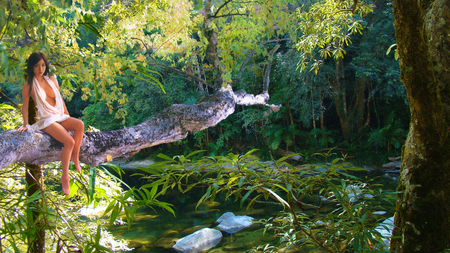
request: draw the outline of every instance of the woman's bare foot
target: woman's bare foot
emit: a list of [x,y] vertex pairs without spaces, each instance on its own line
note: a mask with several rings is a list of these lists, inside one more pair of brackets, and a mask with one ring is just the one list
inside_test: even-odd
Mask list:
[[78,161],[78,163],[76,162],[74,162],[75,166],[77,170],[77,171],[81,173],[82,169]]
[[63,172],[63,176],[61,177],[61,181],[63,192],[65,195],[69,195],[70,193],[70,179],[68,174],[66,175],[65,176]]
[[75,157],[72,153],[71,159],[74,163],[75,167],[79,173],[80,171],[81,173],[82,169],[79,162],[79,159],[76,155]]

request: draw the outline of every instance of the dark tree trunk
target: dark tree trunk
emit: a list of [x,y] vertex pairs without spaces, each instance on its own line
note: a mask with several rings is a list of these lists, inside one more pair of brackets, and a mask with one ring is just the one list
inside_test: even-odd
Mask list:
[[208,45],[205,52],[205,56],[209,63],[213,65],[214,72],[214,76],[213,87],[216,90],[223,86],[223,82],[222,75],[222,71],[219,64],[220,60],[218,56],[218,52],[217,48],[218,38],[217,34],[213,28],[211,28],[211,24],[214,20],[212,11],[213,7],[213,0],[209,0],[205,2],[205,12],[204,25],[202,29],[205,37],[208,41]]
[[[42,223],[42,220],[39,216],[39,210],[42,204],[42,200],[40,199],[35,201],[28,204],[28,208],[32,210],[29,214],[31,213],[32,217],[29,217],[30,224],[28,224],[30,230],[35,230],[35,233],[28,236],[28,251],[32,253],[45,253],[45,230]],[[43,181],[43,177],[40,165],[30,164],[25,164],[26,169],[26,173],[25,178],[27,186],[27,196],[29,197],[41,191],[44,186]],[[29,109],[28,113],[29,124],[34,124],[36,115],[36,109],[34,101],[30,99],[29,104]]]
[[[40,209],[42,204],[42,200],[39,200],[29,203],[27,207],[32,209],[31,213],[32,217],[27,220],[32,221],[28,224],[30,229],[35,229],[35,233],[28,237],[28,245],[30,253],[45,253],[45,231],[43,221],[40,215],[39,209]],[[26,173],[27,191],[27,195],[31,196],[36,193],[41,191],[41,187],[43,187],[43,177],[41,167],[40,165],[26,164],[27,171]]]
[[356,128],[358,132],[358,134],[362,134],[361,133],[364,128],[364,125],[366,120],[365,113],[366,109],[365,105],[366,105],[365,99],[366,101],[366,85],[368,78],[366,77],[362,77],[364,78],[358,78],[356,82],[356,86],[355,91],[356,100],[354,106],[355,115],[356,119]]
[[333,93],[334,102],[336,109],[336,111],[340,121],[341,129],[343,135],[346,140],[350,140],[351,127],[348,116],[348,112],[346,102],[347,98],[346,97],[346,93],[345,88],[342,83],[342,78],[343,60],[341,59],[337,59],[335,65],[336,63],[335,70],[335,80],[330,83],[333,89]]
[[407,92],[410,106],[411,116],[410,131],[402,155],[402,165],[398,190],[402,192],[398,196],[393,235],[391,242],[391,252],[441,252],[450,247],[450,157],[448,153],[450,149],[449,131],[450,127],[450,32],[450,0],[420,1],[394,0],[394,13],[396,34],[401,71],[401,77]]

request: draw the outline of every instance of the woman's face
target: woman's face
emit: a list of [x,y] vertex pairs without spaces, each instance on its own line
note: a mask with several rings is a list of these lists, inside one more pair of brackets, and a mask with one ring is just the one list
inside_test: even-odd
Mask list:
[[40,77],[45,73],[46,67],[45,63],[43,59],[41,59],[38,63],[34,65],[33,70],[34,74],[36,78]]

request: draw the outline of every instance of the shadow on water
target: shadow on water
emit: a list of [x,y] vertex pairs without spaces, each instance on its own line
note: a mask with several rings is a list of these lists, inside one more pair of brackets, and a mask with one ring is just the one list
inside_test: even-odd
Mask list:
[[[247,215],[253,217],[256,222],[250,227],[232,235],[228,235],[223,238],[219,245],[207,252],[215,253],[226,252],[243,253],[259,245],[264,245],[268,243],[276,244],[277,240],[271,233],[263,233],[264,225],[258,220],[271,218],[284,209],[279,205],[275,205],[255,204],[252,209],[246,211],[246,202],[240,207],[240,201],[226,200],[224,195],[217,195],[215,201],[203,203],[196,209],[197,202],[201,197],[205,193],[206,189],[193,189],[185,194],[181,194],[176,190],[167,193],[163,196],[157,199],[173,204],[176,216],[174,216],[170,213],[161,209],[141,208],[135,218],[129,229],[127,225],[119,225],[111,226],[110,230],[115,237],[125,239],[129,241],[129,248],[135,248],[130,252],[149,252],[153,253],[172,252],[176,252],[171,248],[176,241],[181,238],[203,228],[213,228],[218,224],[215,222],[224,212],[232,212],[236,215]],[[141,173],[142,171],[135,169],[126,169],[122,180],[129,185],[138,188],[144,184],[149,183],[144,179],[131,175],[135,173]],[[395,190],[396,183],[392,178],[380,177],[376,182],[383,184],[385,189]],[[387,217],[392,216],[393,210],[387,213]],[[308,250],[302,252],[308,252]]]

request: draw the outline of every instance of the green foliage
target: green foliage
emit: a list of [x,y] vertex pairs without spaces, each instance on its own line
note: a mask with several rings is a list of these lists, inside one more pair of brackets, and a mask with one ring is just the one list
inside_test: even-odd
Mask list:
[[[374,13],[370,14],[372,6],[366,1],[308,1],[296,14],[292,10],[300,1],[281,1],[251,1],[244,4],[237,1],[217,2],[212,29],[217,32],[220,63],[226,83],[256,94],[260,92],[269,50],[279,42],[267,42],[302,37],[293,44],[284,42],[274,57],[270,86],[271,103],[284,105],[279,113],[263,117],[266,108],[245,108],[217,126],[175,143],[170,152],[193,149],[197,145],[209,150],[213,156],[189,163],[198,153],[173,158],[165,157],[166,161],[144,169],[153,181],[139,189],[116,189],[121,182],[102,168],[88,168],[90,175],[73,173],[71,201],[65,200],[56,193],[60,171],[49,168],[46,193],[28,198],[23,197],[24,186],[21,181],[24,171],[16,164],[5,176],[2,207],[1,245],[12,251],[23,251],[27,234],[35,232],[26,226],[25,205],[42,197],[48,201],[47,209],[38,209],[50,220],[48,245],[73,242],[86,252],[113,250],[102,238],[112,238],[104,227],[107,222],[121,222],[120,215],[131,220],[138,206],[158,207],[173,213],[171,205],[155,199],[173,187],[183,192],[202,186],[206,192],[198,202],[211,201],[221,193],[249,208],[263,199],[285,206],[285,212],[267,222],[268,231],[278,231],[285,242],[296,246],[314,244],[341,251],[367,248],[377,235],[372,235],[375,217],[372,211],[381,208],[368,199],[351,204],[345,188],[357,185],[362,192],[379,196],[379,192],[342,171],[344,164],[338,161],[326,166],[326,173],[313,166],[295,167],[280,159],[274,166],[261,162],[249,153],[242,156],[231,154],[221,157],[215,155],[241,151],[239,146],[258,146],[265,150],[284,147],[294,150],[306,150],[303,155],[307,160],[316,158],[315,151],[333,144],[366,159],[368,150],[377,150],[375,159],[382,160],[381,152],[399,152],[406,131],[403,122],[407,122],[406,95],[399,79],[398,63],[385,51],[395,43],[391,7],[388,1],[378,2]],[[14,95],[19,94],[26,57],[34,50],[43,51],[49,57],[51,73],[59,75],[63,95],[69,99],[75,90],[79,91],[70,109],[80,110],[90,103],[84,112],[86,124],[107,131],[141,123],[173,103],[193,103],[200,95],[197,84],[156,66],[163,64],[182,69],[199,70],[202,78],[211,80],[211,66],[204,61],[207,42],[202,34],[204,2],[196,1],[163,0],[116,1],[107,7],[102,1],[72,1],[71,7],[58,1],[28,1],[21,7],[21,1],[0,1],[0,86]],[[342,81],[350,103],[357,79],[368,78],[366,93],[373,131],[361,136],[361,142],[342,143],[332,101],[335,91],[329,87],[336,76],[333,58],[342,58],[345,52],[345,77]],[[86,204],[104,208],[102,213],[110,218],[95,225],[81,224],[72,210],[77,210]],[[330,218],[320,210],[314,215],[302,211],[299,205],[305,206],[320,193],[332,201]],[[0,109],[2,130],[17,128],[20,123],[20,112],[3,105]],[[320,117],[325,117],[326,128],[314,127]],[[310,67],[315,73],[296,70],[299,62],[302,68]],[[393,107],[397,117],[382,118],[391,112]],[[306,238],[302,228],[314,231]],[[73,232],[56,229],[68,225]],[[325,230],[322,234],[316,234],[317,228]],[[291,48],[300,49],[301,55]],[[325,224],[317,226],[319,220]]]
[[123,121],[120,119],[112,118],[109,112],[109,109],[104,101],[102,101],[95,104],[90,105],[83,110],[84,118],[82,118],[86,125],[90,125],[94,127],[104,131],[109,130],[114,130],[118,129],[123,128]]
[[1,129],[4,130],[16,129],[22,120],[21,113],[15,108],[14,107],[7,104],[0,104],[0,115]]
[[[336,59],[343,58],[346,52],[344,47],[351,44],[350,36],[361,32],[363,28],[361,17],[371,12],[373,7],[362,1],[343,0],[345,1],[324,0],[317,2],[309,7],[307,11],[298,10],[298,15],[300,20],[299,24],[299,29],[302,35],[296,46],[299,51],[303,53],[302,58],[299,63],[300,68],[302,71],[310,64],[310,70],[317,74],[319,69],[323,65],[323,60],[332,57]],[[319,56],[317,59],[315,56],[316,52]]]
[[[21,78],[24,71],[26,58],[34,51],[42,51],[47,55],[50,63],[50,74],[59,76],[63,80],[60,84],[64,98],[70,98],[74,87],[81,88],[84,100],[91,96],[98,100],[104,101],[111,111],[112,104],[117,102],[120,107],[115,110],[115,116],[124,119],[127,113],[123,106],[127,100],[126,94],[122,91],[124,84],[115,79],[119,76],[132,76],[154,85],[164,90],[156,72],[147,65],[146,58],[142,53],[143,48],[147,49],[148,45],[138,43],[147,39],[143,29],[160,28],[164,34],[170,35],[172,39],[183,39],[187,42],[191,41],[186,30],[191,22],[189,11],[192,5],[187,1],[160,1],[140,0],[125,4],[114,2],[110,5],[106,6],[103,1],[92,1],[77,3],[73,1],[71,7],[56,1],[17,1],[7,0],[0,3],[1,14],[0,19],[0,51],[2,66],[0,73],[0,83],[8,83],[22,82]],[[174,42],[161,37],[157,39],[153,38],[153,46],[174,48]],[[136,50],[127,53],[128,48],[134,48],[137,44]]]
[[225,82],[229,83],[242,67],[245,67],[246,59],[251,56],[267,58],[269,50],[266,46],[266,41],[272,39],[279,39],[289,35],[295,36],[295,22],[293,13],[288,6],[297,2],[290,0],[279,0],[277,1],[251,1],[248,3],[243,3],[239,1],[227,1],[219,5],[215,11],[214,28],[218,33],[218,45],[221,59],[220,63],[223,73]]
[[[389,55],[391,50],[393,50],[391,49],[397,46],[397,44],[395,43],[391,45],[388,49],[386,53],[386,55]],[[399,59],[398,51],[397,48],[394,50],[394,59],[397,60]]]
[[389,153],[392,149],[399,149],[406,138],[406,132],[401,125],[400,120],[395,120],[394,111],[392,111],[388,116],[385,123],[384,127],[380,129],[376,129],[372,131],[368,134],[368,140],[369,146],[376,148],[387,148]]
[[213,201],[220,194],[226,195],[226,199],[233,199],[249,209],[259,202],[267,204],[281,205],[285,210],[278,215],[264,221],[266,232],[276,234],[280,239],[279,244],[270,246],[261,246],[268,252],[277,252],[282,247],[292,247],[299,249],[313,245],[328,252],[351,252],[383,251],[382,238],[375,228],[382,218],[373,213],[386,208],[380,205],[380,199],[387,200],[383,205],[392,205],[395,193],[382,191],[378,186],[363,182],[351,173],[365,170],[361,168],[348,166],[345,157],[332,159],[333,152],[315,154],[330,162],[323,165],[308,165],[297,167],[286,162],[289,156],[283,157],[272,164],[261,161],[252,154],[257,150],[252,150],[243,155],[230,153],[226,156],[210,156],[194,161],[190,159],[202,151],[196,151],[185,156],[181,155],[171,157],[161,154],[157,156],[164,160],[140,169],[147,173],[148,184],[141,187],[148,189],[158,188],[158,195],[165,194],[168,189],[178,189],[182,194],[194,188],[206,189],[197,202],[197,208],[202,202]]
[[[1,239],[0,250],[4,252],[27,252],[27,238],[34,235],[40,229],[46,229],[46,252],[55,252],[57,248],[66,250],[75,248],[87,252],[115,252],[128,249],[125,241],[114,238],[106,229],[108,225],[125,223],[122,218],[130,225],[138,208],[145,206],[153,208],[158,207],[175,214],[170,204],[156,200],[155,192],[130,188],[123,190],[120,185],[125,183],[119,178],[123,171],[111,164],[106,164],[96,168],[91,168],[84,166],[82,173],[78,173],[72,165],[70,170],[71,184],[71,194],[65,197],[60,194],[60,186],[61,170],[56,163],[45,166],[46,174],[44,178],[45,191],[39,191],[31,196],[26,196],[26,189],[23,179],[25,168],[17,164],[13,164],[0,172],[1,189],[0,208],[0,235]],[[32,212],[38,212],[39,222],[30,225]],[[79,216],[84,216],[93,222],[86,222]],[[113,175],[110,170],[115,171],[117,176]],[[105,216],[110,219],[101,218]],[[90,174],[85,173],[88,170]]]
[[211,155],[219,154],[219,149],[226,149],[226,148],[230,149],[232,147],[229,145],[230,141],[235,141],[235,138],[239,136],[240,134],[241,127],[238,125],[229,120],[226,120],[221,122],[212,130],[216,130],[215,133],[219,137],[214,139],[218,140],[214,143],[214,144],[210,142],[208,145],[212,150]]
[[286,149],[287,149],[294,144],[294,140],[295,136],[296,135],[300,134],[300,132],[297,128],[299,127],[295,124],[290,125],[286,127],[285,127],[279,124],[274,124],[267,126],[264,130],[264,135],[266,138],[267,144],[270,148],[274,150],[278,148],[282,142],[286,144]]
[[391,55],[386,54],[395,44],[395,35],[392,8],[390,1],[381,1],[377,6],[373,13],[367,15],[365,19],[366,23],[363,34],[355,39],[355,44],[358,44],[358,48],[349,49],[349,54],[356,54],[351,61],[351,67],[354,69],[356,77],[360,78],[369,77],[372,84],[372,91],[380,93],[379,100],[394,101],[397,99],[406,104],[406,93],[402,84],[399,79],[400,73],[397,60]]
[[[195,137],[201,145],[208,145],[215,155],[243,145],[267,149],[264,139],[275,139],[272,143],[276,145],[275,137],[265,136],[263,131],[268,124],[287,126],[294,124],[303,131],[300,142],[292,142],[285,133],[279,145],[288,146],[294,150],[311,150],[310,145],[325,147],[331,143],[342,146],[333,100],[338,92],[330,87],[336,78],[333,57],[341,57],[345,54],[341,89],[347,93],[348,113],[353,114],[355,84],[360,79],[366,80],[366,116],[370,118],[370,129],[381,129],[383,118],[392,107],[397,108],[402,122],[407,122],[408,115],[406,96],[399,79],[398,63],[385,51],[395,42],[390,1],[381,1],[375,6],[369,1],[251,1],[245,4],[238,1],[217,2],[214,7],[211,28],[216,34],[219,58],[224,80],[236,89],[245,88],[248,93],[260,94],[270,50],[277,46],[282,45],[273,57],[269,91],[272,104],[283,104],[282,109],[275,116],[263,117],[266,108],[238,109],[231,125],[210,130],[207,142],[203,133]],[[188,72],[205,80],[212,80],[211,64],[204,58],[208,44],[204,36],[204,17],[202,13],[206,3],[200,1],[150,0],[116,1],[108,6],[102,1],[71,1],[69,5],[56,1],[29,1],[21,9],[18,1],[7,0],[0,3],[2,23],[0,53],[4,68],[0,72],[0,86],[12,97],[20,92],[25,59],[32,51],[41,50],[49,56],[51,74],[58,74],[63,94],[73,116],[80,117],[85,106],[85,123],[103,130],[117,129],[141,123],[173,103],[193,103],[205,90],[198,83],[175,74],[160,66],[164,65]],[[325,119],[325,126],[331,133],[312,139],[308,136],[317,126],[319,119]],[[310,62],[312,67],[321,65],[320,71],[315,74],[297,69],[297,62]],[[361,117],[349,115],[350,126]],[[357,140],[367,141],[364,131]],[[184,147],[191,150],[196,144],[190,143]],[[68,102],[73,95],[75,101]]]
[[325,129],[315,128],[308,134],[309,139],[308,142],[312,146],[314,146],[318,149],[324,148],[328,148],[328,145],[331,144],[335,143],[335,141],[333,138],[332,134],[333,132],[329,130]]

